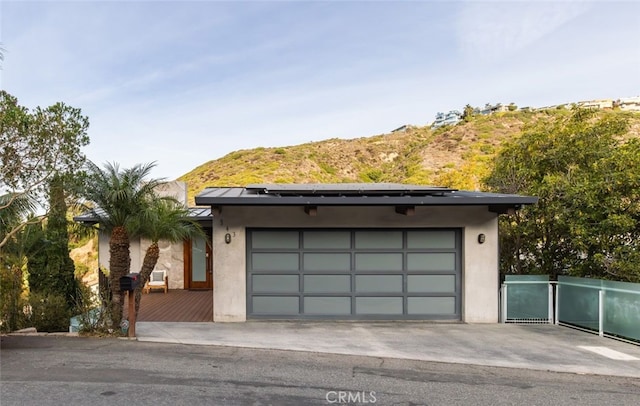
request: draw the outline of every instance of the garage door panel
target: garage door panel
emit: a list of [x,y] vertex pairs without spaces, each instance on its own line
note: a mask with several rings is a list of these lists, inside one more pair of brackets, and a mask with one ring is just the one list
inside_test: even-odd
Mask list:
[[351,284],[351,275],[304,275],[304,293],[350,293],[352,289]]
[[252,267],[254,271],[297,271],[299,268],[299,255],[296,253],[252,253]]
[[403,315],[403,297],[356,297],[356,314],[363,315]]
[[252,233],[252,240],[251,242],[253,249],[295,249],[299,248],[299,233],[296,231],[272,231],[257,231]]
[[410,271],[449,271],[456,272],[456,253],[452,252],[453,253],[407,253],[407,269]]
[[407,287],[407,291],[411,293],[456,293],[456,275],[408,275]]
[[403,244],[402,231],[357,231],[355,234],[355,249],[402,249]]
[[303,233],[303,249],[351,249],[351,231],[307,231]]
[[311,315],[351,315],[351,297],[338,297],[334,296],[330,297],[326,297],[306,296],[304,299],[304,313]]
[[252,310],[254,314],[277,315],[294,315],[299,313],[299,297],[291,296],[253,296]]
[[349,272],[351,269],[351,253],[340,253],[333,252],[329,253],[303,253],[303,271],[340,271]]
[[276,292],[288,292],[297,291],[299,288],[299,275],[266,275],[254,274],[252,277],[252,290],[255,292],[263,292],[267,293]]
[[456,297],[408,297],[407,303],[408,305],[407,313],[411,315],[416,315],[420,314],[425,315],[456,315]]
[[403,267],[403,253],[357,253],[355,256],[355,270],[358,271],[402,271]]
[[453,230],[425,230],[423,231],[407,231],[407,248],[410,249],[456,249],[456,232]]
[[357,275],[355,278],[355,291],[358,293],[376,293],[383,292],[394,293],[403,291],[403,279],[402,275]]

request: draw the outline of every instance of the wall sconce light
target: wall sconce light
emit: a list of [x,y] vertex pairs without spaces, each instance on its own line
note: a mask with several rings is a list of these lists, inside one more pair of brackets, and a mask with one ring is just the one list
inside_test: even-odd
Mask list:
[[225,236],[225,243],[229,244],[231,241],[231,235],[230,233],[226,233]]
[[478,235],[478,242],[479,244],[483,244],[485,242],[486,238],[485,234],[482,233]]

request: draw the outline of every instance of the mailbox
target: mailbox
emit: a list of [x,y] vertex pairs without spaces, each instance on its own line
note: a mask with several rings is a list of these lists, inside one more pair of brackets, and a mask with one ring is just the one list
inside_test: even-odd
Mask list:
[[139,273],[130,273],[120,278],[120,289],[123,291],[132,291],[136,289],[139,285],[140,279]]

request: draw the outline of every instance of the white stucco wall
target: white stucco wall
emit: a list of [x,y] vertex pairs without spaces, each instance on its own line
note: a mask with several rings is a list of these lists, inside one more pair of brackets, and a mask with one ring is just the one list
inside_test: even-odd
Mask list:
[[[184,289],[184,263],[183,242],[172,244],[166,241],[160,241],[158,245],[160,249],[160,255],[157,263],[154,269],[167,271],[169,285],[169,289]],[[150,245],[150,241],[132,238],[130,242],[131,272],[139,272],[142,264],[147,247]],[[110,257],[109,248],[109,234],[101,232],[99,236],[99,266],[104,269],[109,269],[109,261]]]
[[[184,251],[183,242],[173,243],[166,241],[159,241],[160,255],[158,262],[154,269],[167,271],[169,285],[169,289],[184,289]],[[187,183],[179,181],[172,181],[161,184],[156,190],[157,194],[161,196],[168,196],[173,197],[186,206],[187,198]],[[146,250],[150,243],[148,240],[137,238],[131,238],[130,245],[131,267],[131,272],[139,272],[143,261]],[[109,248],[109,233],[104,232],[100,232],[98,253],[99,257],[99,266],[105,269],[109,269],[109,261],[110,257]]]
[[[109,248],[110,233],[99,231],[99,266],[104,269],[109,270],[110,253]],[[132,239],[130,242],[131,272],[139,272],[144,253],[141,254],[140,239]]]
[[157,194],[161,196],[172,197],[174,198],[186,206],[187,204],[187,185],[185,182],[177,181],[172,181],[161,184],[155,190]]
[[[462,320],[471,323],[494,323],[498,321],[498,228],[497,215],[488,211],[487,206],[441,207],[416,207],[415,216],[406,216],[395,213],[394,207],[318,207],[317,216],[308,216],[301,207],[222,207],[222,213],[213,220],[214,321],[237,322],[246,320],[246,228],[261,227],[274,227],[307,228],[321,227],[354,228],[380,227],[407,228],[442,227],[462,229]],[[476,239],[480,233],[486,234],[486,242],[480,245]],[[231,236],[231,242],[227,244],[224,237],[228,232]]]

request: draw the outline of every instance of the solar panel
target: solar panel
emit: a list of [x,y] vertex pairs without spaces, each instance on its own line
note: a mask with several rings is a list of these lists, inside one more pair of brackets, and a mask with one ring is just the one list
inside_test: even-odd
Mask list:
[[456,189],[441,187],[402,184],[394,183],[339,183],[337,184],[252,184],[247,186],[246,190],[257,194],[294,195],[304,196],[309,195],[339,195],[343,196],[366,195],[383,195],[392,196],[415,195],[440,195],[444,193],[455,191]]

